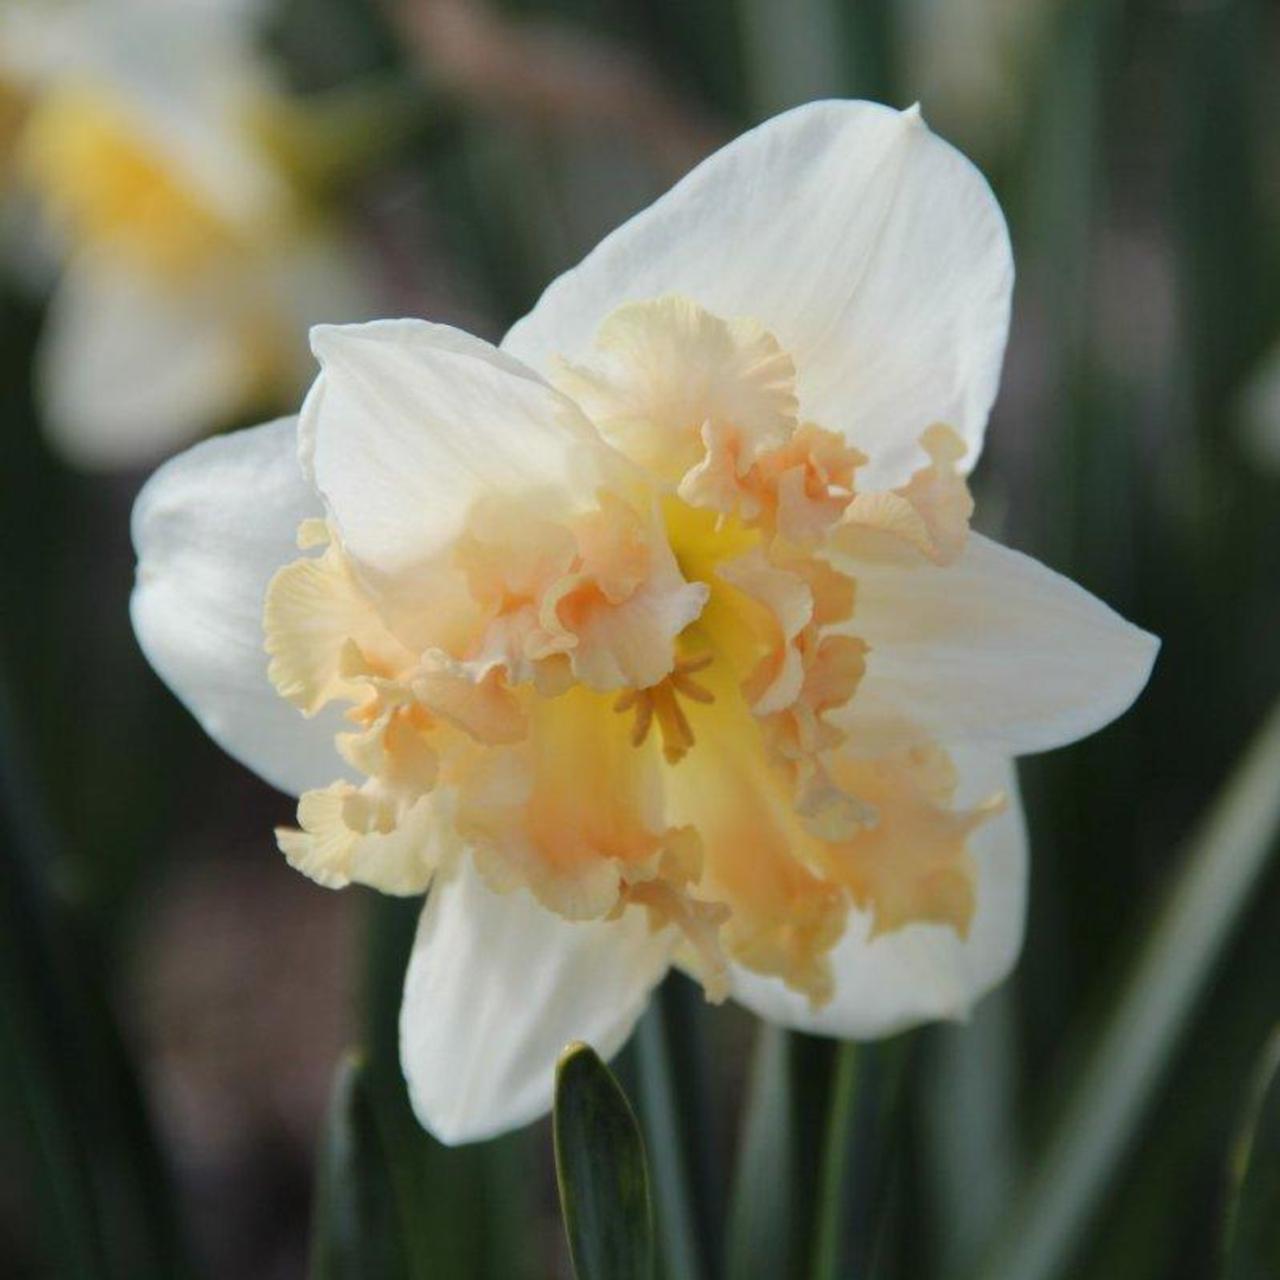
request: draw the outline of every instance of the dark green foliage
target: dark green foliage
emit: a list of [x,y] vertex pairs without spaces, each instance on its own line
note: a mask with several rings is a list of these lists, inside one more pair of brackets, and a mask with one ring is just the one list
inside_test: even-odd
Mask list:
[[403,1272],[395,1245],[394,1200],[385,1153],[379,1140],[367,1064],[359,1054],[352,1052],[343,1059],[337,1070],[320,1152],[313,1215],[310,1280],[380,1280]]
[[1266,1280],[1280,1274],[1280,1033],[1275,1033],[1267,1046],[1237,1144],[1232,1171],[1232,1193],[1222,1274],[1223,1280]]
[[557,1068],[554,1126],[557,1176],[566,1231],[578,1280],[649,1280],[653,1270],[653,1226],[645,1153],[638,1122],[617,1080],[588,1045],[574,1044],[565,1049]]

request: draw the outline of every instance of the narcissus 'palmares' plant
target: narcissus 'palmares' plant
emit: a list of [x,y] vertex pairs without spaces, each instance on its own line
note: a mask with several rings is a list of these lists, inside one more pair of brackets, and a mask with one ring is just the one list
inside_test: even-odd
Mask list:
[[878,1037],[926,1020],[959,1017],[1012,967],[1022,939],[1027,856],[1012,758],[1078,739],[1123,712],[1147,679],[1157,643],[1053,571],[972,531],[968,484],[1000,373],[1013,272],[1005,221],[982,176],[911,110],[823,101],[777,117],[721,150],[552,285],[498,348],[445,326],[410,319],[312,330],[321,371],[298,417],[198,446],[157,473],[136,505],[136,630],[152,663],[218,742],[271,783],[299,796],[297,827],[277,833],[287,860],[320,883],[427,897],[404,991],[401,1062],[421,1121],[446,1142],[480,1138],[531,1120],[549,1107],[557,1052],[572,1038],[614,1053],[671,964],[772,1021],[838,1037]]

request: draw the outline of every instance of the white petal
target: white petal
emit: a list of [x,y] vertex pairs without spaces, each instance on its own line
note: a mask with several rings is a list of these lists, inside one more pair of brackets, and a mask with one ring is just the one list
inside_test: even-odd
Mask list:
[[643,913],[632,909],[613,922],[569,922],[542,907],[523,889],[497,895],[484,885],[466,857],[451,881],[436,881],[424,909],[407,975],[401,1018],[401,1061],[418,1119],[441,1141],[453,1144],[486,1138],[532,1121],[551,1109],[556,1058],[570,1040],[584,1040],[607,1060],[625,1043],[653,988],[667,970],[671,947],[670,933],[651,934]]
[[604,446],[574,405],[515,359],[458,330],[421,321],[399,320],[348,326],[317,326],[311,340],[323,370],[303,407],[300,430],[304,458],[341,531],[346,549],[377,575],[388,578],[413,571],[453,543],[478,498],[553,490],[590,501],[599,477],[596,461]]
[[951,425],[968,444],[966,471],[976,458],[999,375],[1009,316],[1013,266],[1004,218],[983,177],[962,155],[927,130],[915,109],[902,113],[868,102],[812,103],[774,118],[716,153],[660,200],[612,234],[578,266],[550,285],[533,311],[509,332],[503,347],[540,369],[557,353],[576,359],[586,351],[601,321],[621,303],[680,292],[722,317],[750,316],[760,321],[796,359],[802,416],[841,431],[872,457],[859,482],[877,488],[899,484],[925,460],[917,439],[935,421]]
[[320,514],[319,503],[303,480],[296,458],[296,419],[288,419],[202,443],[164,465],[145,486],[133,510],[133,537],[139,565],[130,609],[140,644],[153,667],[219,745],[270,783],[294,795],[350,774],[333,747],[333,736],[342,721],[324,716],[308,720],[276,693],[267,680],[267,657],[263,648],[262,611],[266,585],[277,568],[298,556],[294,537],[300,520]]
[[45,424],[53,443],[70,462],[87,467],[120,467],[150,463],[215,427],[227,423],[246,396],[245,344],[213,294],[165,289],[129,263],[106,251],[73,256],[53,297],[42,336],[38,371]]
[[871,916],[855,910],[832,956],[837,988],[833,1000],[815,1013],[804,998],[777,981],[738,968],[734,975],[734,997],[765,1019],[801,1030],[852,1039],[877,1039],[930,1020],[965,1017],[975,1001],[1007,976],[1017,958],[1023,937],[1027,879],[1026,834],[1013,763],[972,747],[947,747],[961,776],[955,804],[961,808],[977,804],[1002,790],[1008,798],[1007,809],[978,828],[968,841],[977,869],[975,916],[964,940],[949,926],[917,923],[870,940]]
[[866,676],[850,707],[860,732],[874,734],[882,717],[905,719],[946,740],[969,740],[1009,756],[1058,747],[1094,732],[1126,710],[1147,682],[1159,644],[1158,639],[1130,624],[1090,593],[1029,557],[972,533],[960,558],[944,569],[921,561],[915,568],[847,561],[844,565],[858,580],[857,608],[850,628],[871,645]]

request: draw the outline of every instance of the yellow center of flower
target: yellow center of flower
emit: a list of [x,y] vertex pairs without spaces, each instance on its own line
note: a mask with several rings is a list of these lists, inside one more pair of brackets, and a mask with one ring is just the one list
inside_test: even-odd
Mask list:
[[141,127],[132,112],[95,87],[69,85],[40,95],[27,118],[21,146],[20,163],[77,243],[88,245],[107,243],[130,254],[140,264],[169,278],[186,276],[234,241],[234,232],[195,183],[182,173],[174,158]]
[[339,751],[366,778],[303,796],[297,831],[280,832],[281,847],[295,865],[328,885],[359,881],[393,892],[420,892],[450,859],[470,856],[494,889],[528,888],[546,906],[572,919],[606,918],[637,907],[681,939],[681,958],[717,999],[728,991],[729,961],[778,977],[819,1005],[833,993],[829,957],[853,907],[869,913],[872,935],[924,921],[966,932],[975,906],[969,835],[1001,802],[955,810],[956,775],[946,752],[919,734],[907,744],[863,740],[851,726],[870,650],[857,634],[858,557],[951,562],[961,551],[972,503],[955,466],[964,450],[950,429],[923,424],[928,463],[897,490],[861,493],[855,479],[864,457],[833,432],[800,420],[793,361],[758,324],[720,319],[682,298],[626,305],[605,322],[591,360],[557,369],[557,382],[629,463],[615,486],[551,501],[543,495],[494,495],[477,504],[452,553],[432,569],[423,600],[388,599],[369,590],[330,529],[309,521],[299,541],[325,550],[281,569],[268,590],[265,624],[272,682],[307,715],[344,701],[356,731],[339,735]]

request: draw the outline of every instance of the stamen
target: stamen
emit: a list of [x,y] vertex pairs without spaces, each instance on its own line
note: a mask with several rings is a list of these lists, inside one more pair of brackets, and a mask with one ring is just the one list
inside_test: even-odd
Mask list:
[[667,679],[651,690],[652,702],[662,735],[664,756],[670,764],[678,763],[695,743],[694,735],[691,727],[677,700],[676,693]]
[[714,703],[714,695],[689,677],[694,674],[707,668],[712,663],[712,655],[706,654],[698,657],[678,660],[672,673],[668,678],[671,686],[692,700],[704,704]]
[[669,764],[677,764],[695,743],[695,735],[678,698],[678,694],[702,704],[714,703],[714,695],[692,679],[691,675],[706,668],[712,661],[712,655],[701,655],[693,658],[678,659],[671,673],[659,683],[644,689],[628,689],[620,695],[614,705],[616,711],[623,712],[634,709],[635,717],[631,734],[631,743],[638,747],[644,743],[656,717],[663,740],[663,754]]

